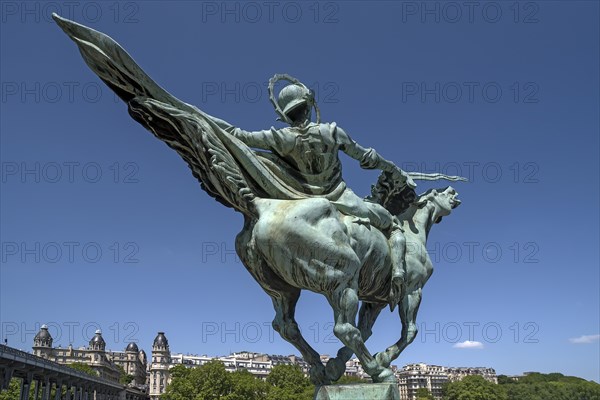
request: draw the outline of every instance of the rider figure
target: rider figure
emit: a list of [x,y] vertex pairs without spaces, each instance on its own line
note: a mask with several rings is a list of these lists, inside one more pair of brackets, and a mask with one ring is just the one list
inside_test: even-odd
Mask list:
[[340,196],[331,202],[341,213],[355,217],[355,222],[373,226],[386,235],[390,248],[392,275],[389,303],[392,310],[400,300],[405,271],[404,265],[405,239],[395,217],[381,205],[361,199],[350,189],[346,187],[342,179],[342,166],[338,156],[338,150],[342,151],[360,162],[360,166],[365,169],[379,169],[393,174],[399,182],[412,188],[416,186],[412,179],[393,163],[383,158],[373,148],[364,148],[351,139],[348,134],[334,123],[311,122],[311,110],[316,106],[313,93],[299,82],[285,86],[279,94],[276,107],[290,127],[250,132],[236,128],[223,121],[213,117],[213,120],[225,130],[250,147],[271,151],[276,157],[278,163],[282,163],[293,172],[304,193],[315,197],[328,194],[341,185],[343,189]]

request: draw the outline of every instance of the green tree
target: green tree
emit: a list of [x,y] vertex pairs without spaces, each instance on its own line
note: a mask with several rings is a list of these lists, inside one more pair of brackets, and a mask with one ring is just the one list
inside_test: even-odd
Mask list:
[[131,375],[126,373],[125,369],[122,366],[118,365],[117,364],[117,369],[118,369],[120,373],[119,380],[120,383],[126,385],[133,381],[134,377]]
[[267,400],[311,400],[314,393],[314,387],[302,372],[299,366],[295,365],[276,365],[270,372],[266,380],[271,387]]
[[434,398],[430,391],[426,388],[418,388],[416,392],[416,400],[434,400]]
[[[444,388],[444,400],[508,400],[507,394],[502,387],[486,380],[483,377],[475,375],[476,376],[468,376],[459,381],[446,384]],[[518,399],[522,400],[526,399]]]
[[499,376],[499,385],[505,389],[509,400],[593,400],[600,399],[600,385],[594,382],[586,381],[580,378],[568,376],[558,373],[543,374],[539,373],[532,373],[520,378],[518,381],[507,381]]
[[503,384],[512,384],[516,382],[516,381],[511,378],[507,377],[509,376],[503,375],[502,374],[497,376],[498,382],[498,384],[502,385]]
[[134,376],[133,376],[129,374],[124,374],[126,375],[121,375],[119,379],[119,382],[124,385],[128,385],[130,383],[134,380]]
[[167,387],[165,392],[160,398],[167,400],[210,400],[225,399],[233,392],[231,375],[225,369],[223,363],[217,360],[213,360],[197,368],[187,368],[183,365],[179,365],[171,369],[171,382]]
[[192,377],[194,382],[199,386],[198,395],[195,400],[208,400],[219,399],[231,393],[232,391],[232,382],[231,375],[227,372],[223,363],[217,360],[212,360],[201,367],[192,369]]
[[314,388],[303,374],[298,366],[284,365],[274,367],[265,382],[255,377],[249,372],[245,370],[228,373],[220,361],[214,360],[196,368],[187,368],[181,364],[171,369],[171,381],[167,387],[165,393],[161,396],[161,400],[271,400],[312,400]]
[[67,366],[71,368],[85,373],[89,375],[96,376],[98,376],[98,373],[93,368],[86,364],[78,362],[74,362],[76,363],[67,364]]
[[192,382],[192,377],[191,377],[193,370],[189,369],[182,365],[178,365],[170,369],[171,381],[166,388],[165,393],[162,394],[161,399],[170,400],[191,400],[195,398],[197,394],[197,389]]
[[[19,400],[20,398],[21,379],[17,378],[12,378],[6,391],[0,391],[0,400]],[[32,398],[33,390],[33,384],[30,390],[30,398]]]
[[246,370],[242,370],[231,373],[232,388],[232,392],[227,396],[227,400],[262,400],[267,398],[271,387],[264,381],[255,377],[251,373]]

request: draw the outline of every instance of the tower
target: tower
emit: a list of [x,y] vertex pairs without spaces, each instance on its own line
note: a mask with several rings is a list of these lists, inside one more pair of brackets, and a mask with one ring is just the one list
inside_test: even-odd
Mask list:
[[149,392],[151,400],[159,400],[160,395],[164,393],[167,385],[170,381],[169,367],[171,362],[170,355],[170,351],[168,341],[163,332],[159,332],[154,340],[152,350],[152,362],[150,368],[150,385]]
[[48,359],[52,352],[52,345],[53,339],[48,330],[48,326],[44,324],[34,338],[33,353],[38,356]]
[[95,334],[89,342],[88,351],[89,351],[91,364],[92,367],[97,366],[99,367],[105,363],[105,351],[106,343],[102,336],[101,330],[96,330]]
[[142,349],[141,352],[135,342],[130,342],[125,349],[125,360],[118,363],[122,366],[126,373],[130,375],[134,378],[133,383],[136,385],[145,385],[146,383],[147,367],[145,354]]
[[126,358],[126,364],[124,368],[126,373],[135,377],[137,373],[137,362],[139,358],[138,354],[139,352],[139,348],[135,342],[130,342],[127,346],[125,350]]

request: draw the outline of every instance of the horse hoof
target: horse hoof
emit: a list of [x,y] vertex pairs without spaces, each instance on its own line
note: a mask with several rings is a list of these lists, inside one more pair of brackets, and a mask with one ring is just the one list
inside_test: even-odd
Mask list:
[[347,365],[340,360],[336,358],[332,358],[328,360],[325,369],[328,380],[335,381],[339,380],[344,373]]
[[383,371],[376,375],[372,377],[374,383],[397,383],[397,379],[395,375],[391,369],[386,367]]
[[327,385],[331,384],[331,380],[328,377],[325,368],[321,366],[322,367],[318,368],[312,367],[309,372],[309,378],[311,383],[316,386]]

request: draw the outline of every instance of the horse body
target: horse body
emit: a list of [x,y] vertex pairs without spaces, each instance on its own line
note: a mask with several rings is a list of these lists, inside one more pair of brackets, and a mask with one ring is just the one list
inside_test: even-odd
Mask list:
[[244,237],[250,237],[257,245],[249,247],[241,243],[238,247],[243,252],[258,250],[263,262],[277,275],[288,284],[299,289],[306,289],[318,293],[325,293],[338,286],[340,281],[355,281],[359,283],[358,292],[360,300],[371,301],[386,301],[389,292],[390,266],[389,248],[386,237],[378,230],[365,224],[354,222],[355,218],[341,214],[330,202],[324,199],[315,198],[303,200],[258,200],[259,218],[250,228],[251,234],[240,234]]
[[[441,192],[435,191],[422,195],[421,205],[417,202],[399,217],[404,227],[407,242],[405,288],[399,310],[402,323],[402,334],[400,340],[384,352],[372,357],[364,344],[379,313],[389,301],[391,274],[389,247],[386,237],[378,230],[350,216],[342,215],[327,199],[284,200],[256,199],[258,219],[247,218],[243,229],[236,239],[236,249],[245,266],[259,284],[272,298],[276,312],[273,327],[287,340],[299,349],[311,366],[311,376],[316,384],[338,379],[352,353],[356,353],[367,372],[377,381],[394,380],[389,365],[416,336],[416,315],[421,298],[421,289],[431,275],[433,268],[425,247],[427,236],[431,225],[449,213],[458,203],[454,189],[449,188]],[[318,354],[302,337],[294,317],[295,306],[302,289],[323,294],[332,306],[335,320],[334,333],[345,345],[325,368],[322,364]],[[357,327],[355,322],[359,300],[363,301]]]

